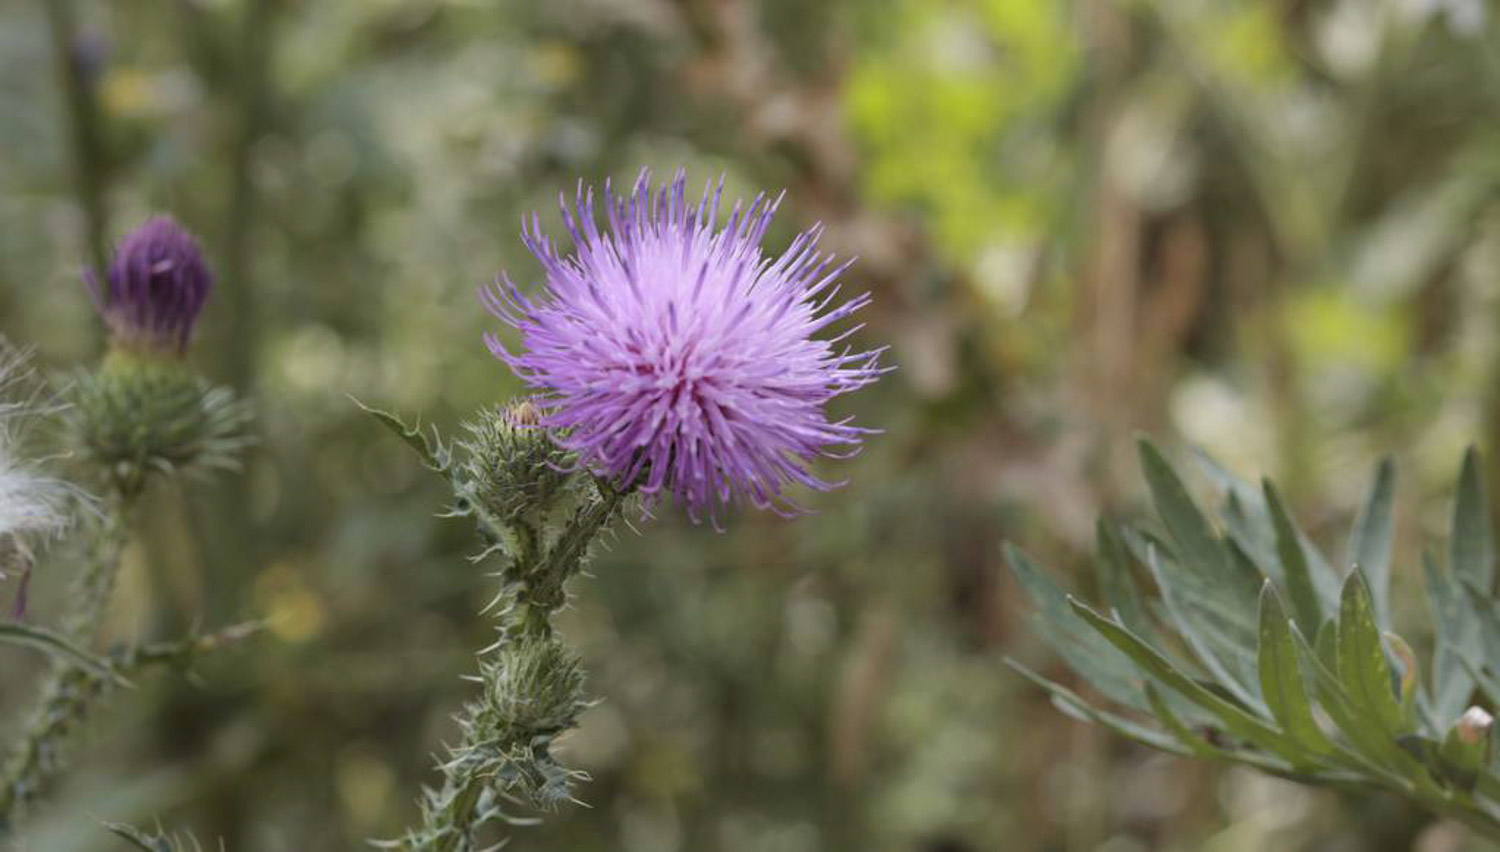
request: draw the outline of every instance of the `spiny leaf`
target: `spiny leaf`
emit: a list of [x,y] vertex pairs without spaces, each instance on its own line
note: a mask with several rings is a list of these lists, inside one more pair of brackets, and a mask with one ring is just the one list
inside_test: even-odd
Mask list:
[[357,399],[350,398],[363,411],[378,421],[410,447],[417,452],[426,466],[436,471],[443,472],[447,469],[441,446],[433,447],[418,426],[409,426],[395,414],[366,405]]
[[1301,535],[1289,515],[1274,485],[1268,480],[1263,480],[1263,492],[1276,535],[1278,556],[1282,566],[1288,593],[1299,625],[1307,632],[1316,631],[1323,619],[1317,591],[1314,585]]
[[1354,524],[1348,550],[1348,563],[1358,567],[1364,574],[1370,590],[1377,623],[1384,628],[1390,627],[1389,596],[1392,540],[1393,536],[1392,517],[1395,477],[1395,466],[1391,457],[1384,457],[1378,465],[1372,487],[1363,509]]
[[62,635],[44,628],[17,623],[2,623],[0,627],[0,644],[11,644],[26,647],[60,657],[93,673],[114,681],[121,685],[128,685],[128,681],[119,676],[107,661],[86,651]]
[[1372,603],[1363,576],[1358,572],[1353,572],[1346,581],[1342,595],[1337,637],[1338,677],[1362,717],[1374,721],[1387,736],[1395,737],[1410,731],[1412,726],[1394,692],[1392,673],[1381,642],[1381,633],[1375,621]]
[[1268,581],[1262,592],[1260,610],[1260,629],[1258,659],[1262,695],[1270,712],[1288,736],[1309,752],[1320,755],[1332,752],[1332,745],[1315,721],[1305,687],[1295,645],[1284,609],[1272,585]]
[[104,823],[104,827],[113,834],[125,840],[138,849],[148,852],[201,852],[203,848],[193,835],[187,835],[187,840],[166,834],[159,829],[155,834],[150,834],[130,824],[117,822]]

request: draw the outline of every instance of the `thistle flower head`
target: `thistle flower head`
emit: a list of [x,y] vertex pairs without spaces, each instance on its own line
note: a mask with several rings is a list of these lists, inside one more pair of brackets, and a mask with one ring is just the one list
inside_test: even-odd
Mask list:
[[533,301],[506,278],[480,293],[486,308],[520,332],[522,350],[514,354],[492,335],[485,336],[491,351],[540,392],[541,423],[587,467],[646,494],[671,493],[694,517],[716,517],[735,497],[778,511],[793,509],[782,490],[793,483],[821,490],[835,486],[808,471],[808,462],[839,447],[854,449],[869,431],[827,416],[828,400],[877,380],[879,351],[854,351],[840,344],[855,328],[826,340],[815,336],[868,304],[868,293],[837,304],[838,278],[848,266],[819,251],[820,227],[801,233],[779,257],[766,254],[761,245],[779,202],[760,195],[747,205],[736,202],[724,227],[718,227],[724,183],[709,186],[696,204],[689,201],[681,172],[669,185],[653,191],[644,172],[628,196],[616,197],[605,186],[607,229],[600,231],[592,192],[581,187],[572,206],[561,204],[574,251],[566,256],[543,232],[535,215],[523,230],[523,241],[546,270],[545,294]]
[[131,350],[180,353],[186,346],[212,286],[212,277],[195,238],[168,216],[158,216],[147,221],[126,236],[117,247],[103,285],[91,271],[84,277],[115,344]]

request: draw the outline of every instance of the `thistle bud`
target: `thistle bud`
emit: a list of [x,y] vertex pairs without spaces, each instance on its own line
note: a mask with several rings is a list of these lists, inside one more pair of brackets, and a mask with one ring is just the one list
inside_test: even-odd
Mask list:
[[516,524],[530,513],[543,514],[560,501],[570,480],[567,470],[570,466],[568,454],[554,443],[550,431],[541,425],[542,413],[534,402],[524,399],[510,405],[495,407],[482,412],[477,419],[465,424],[469,436],[459,444],[465,455],[461,472],[471,485],[473,497],[488,512],[505,524]]
[[67,412],[70,437],[82,459],[95,463],[118,492],[129,494],[142,490],[149,475],[237,468],[241,452],[251,443],[247,430],[251,415],[250,407],[228,389],[212,385],[179,362],[145,358],[108,358],[98,371],[77,376],[72,389],[72,406]]
[[572,726],[578,714],[586,705],[583,696],[583,672],[578,658],[554,638],[516,637],[508,641],[492,663],[487,664],[481,675],[485,683],[484,709],[479,717],[496,729],[496,735],[522,741],[538,736],[553,734]]
[[132,352],[180,354],[185,348],[212,286],[212,277],[195,238],[169,217],[159,216],[145,222],[119,242],[103,283],[94,272],[85,272],[85,281],[108,328],[113,346]]

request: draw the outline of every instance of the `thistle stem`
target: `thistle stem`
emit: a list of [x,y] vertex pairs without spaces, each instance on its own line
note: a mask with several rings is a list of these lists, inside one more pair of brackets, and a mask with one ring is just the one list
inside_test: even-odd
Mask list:
[[[496,655],[517,642],[553,639],[552,615],[566,602],[565,585],[581,568],[590,546],[618,512],[627,494],[596,480],[597,496],[575,514],[549,548],[539,548],[535,543],[543,537],[530,530],[518,537],[520,544],[503,576],[510,605],[503,612],[502,640],[489,652]],[[461,717],[465,737],[452,752],[453,757],[441,766],[445,778],[441,790],[429,791],[423,803],[423,827],[397,843],[398,848],[412,852],[469,852],[476,849],[476,831],[485,823],[496,819],[496,776],[492,762],[473,756],[481,752],[512,752],[522,754],[535,747],[531,731],[514,730],[514,742],[485,741],[484,727]],[[476,519],[488,539],[503,540],[502,531],[489,528],[495,521],[482,513]],[[467,717],[481,712],[470,706]],[[516,696],[518,703],[528,700],[529,696]]]
[[[42,686],[40,698],[21,739],[0,770],[0,838],[9,834],[22,810],[40,795],[65,764],[64,748],[70,735],[84,722],[91,707],[111,688],[112,680],[65,660],[55,659]],[[77,608],[64,619],[64,633],[81,644],[90,644],[96,637],[116,582],[121,556],[128,537],[126,519],[134,502],[133,496],[117,495],[106,514],[96,542],[96,552],[76,581],[72,597]]]
[[84,214],[89,262],[100,272],[101,287],[109,287],[102,275],[108,264],[106,245],[107,220],[105,198],[107,171],[102,120],[95,88],[81,50],[74,6],[71,0],[47,0],[43,4],[47,14],[59,76],[63,85],[66,102],[75,186],[78,200]]

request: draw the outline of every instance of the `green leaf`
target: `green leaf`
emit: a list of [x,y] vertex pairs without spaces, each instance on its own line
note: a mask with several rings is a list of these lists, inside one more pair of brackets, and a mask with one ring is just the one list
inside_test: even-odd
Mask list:
[[1338,672],[1337,637],[1337,625],[1333,619],[1329,619],[1321,625],[1315,637],[1315,659],[1336,677]]
[[[1330,620],[1319,632],[1315,648],[1294,625],[1289,629],[1308,671],[1312,673],[1319,704],[1355,752],[1354,759],[1366,770],[1402,787],[1407,786],[1401,775],[1422,771],[1411,755],[1402,750],[1386,732],[1361,714],[1342,684],[1337,672],[1337,644],[1336,629]],[[1350,756],[1340,749],[1335,755],[1342,761]]]
[[0,627],[0,644],[10,644],[25,647],[62,658],[82,668],[123,685],[128,685],[128,681],[118,675],[107,661],[83,649],[64,636],[44,628],[16,623],[2,623]]
[[1375,621],[1373,607],[1363,576],[1360,572],[1352,572],[1346,581],[1342,597],[1337,633],[1338,678],[1350,697],[1357,712],[1376,723],[1392,739],[1412,730],[1412,721],[1403,710],[1394,689],[1394,681],[1381,639],[1381,632]]
[[1351,534],[1348,562],[1362,570],[1369,585],[1377,623],[1387,630],[1390,626],[1389,599],[1390,573],[1393,534],[1392,517],[1395,477],[1395,465],[1391,458],[1385,456],[1378,465],[1372,487],[1363,509],[1357,518]]
[[1290,517],[1274,485],[1268,480],[1263,480],[1262,485],[1266,504],[1276,533],[1277,553],[1282,566],[1288,592],[1298,624],[1306,632],[1315,632],[1324,619],[1300,533]]
[[435,471],[447,472],[446,453],[440,442],[435,445],[429,443],[426,437],[418,426],[409,426],[395,414],[368,406],[351,396],[352,401],[363,411],[378,421],[410,447],[417,452],[426,466]]
[[1074,610],[1096,630],[1144,670],[1162,684],[1218,717],[1227,731],[1263,750],[1300,762],[1303,755],[1277,731],[1239,705],[1218,695],[1181,673],[1162,655],[1120,624],[1101,615],[1080,601],[1070,598],[1069,602]]
[[1146,682],[1145,690],[1152,712],[1170,734],[1195,756],[1206,758],[1227,758],[1225,751],[1212,743],[1203,736],[1193,731],[1179,719],[1165,700],[1160,690],[1152,683]]
[[1333,746],[1315,721],[1304,683],[1297,651],[1284,609],[1272,585],[1268,582],[1262,592],[1260,609],[1259,670],[1262,695],[1270,712],[1286,734],[1302,748],[1311,753],[1320,755],[1332,752]]
[[1487,594],[1493,591],[1494,583],[1494,550],[1490,512],[1483,485],[1479,453],[1471,446],[1465,455],[1459,481],[1453,520],[1450,567],[1455,578],[1469,583]]

